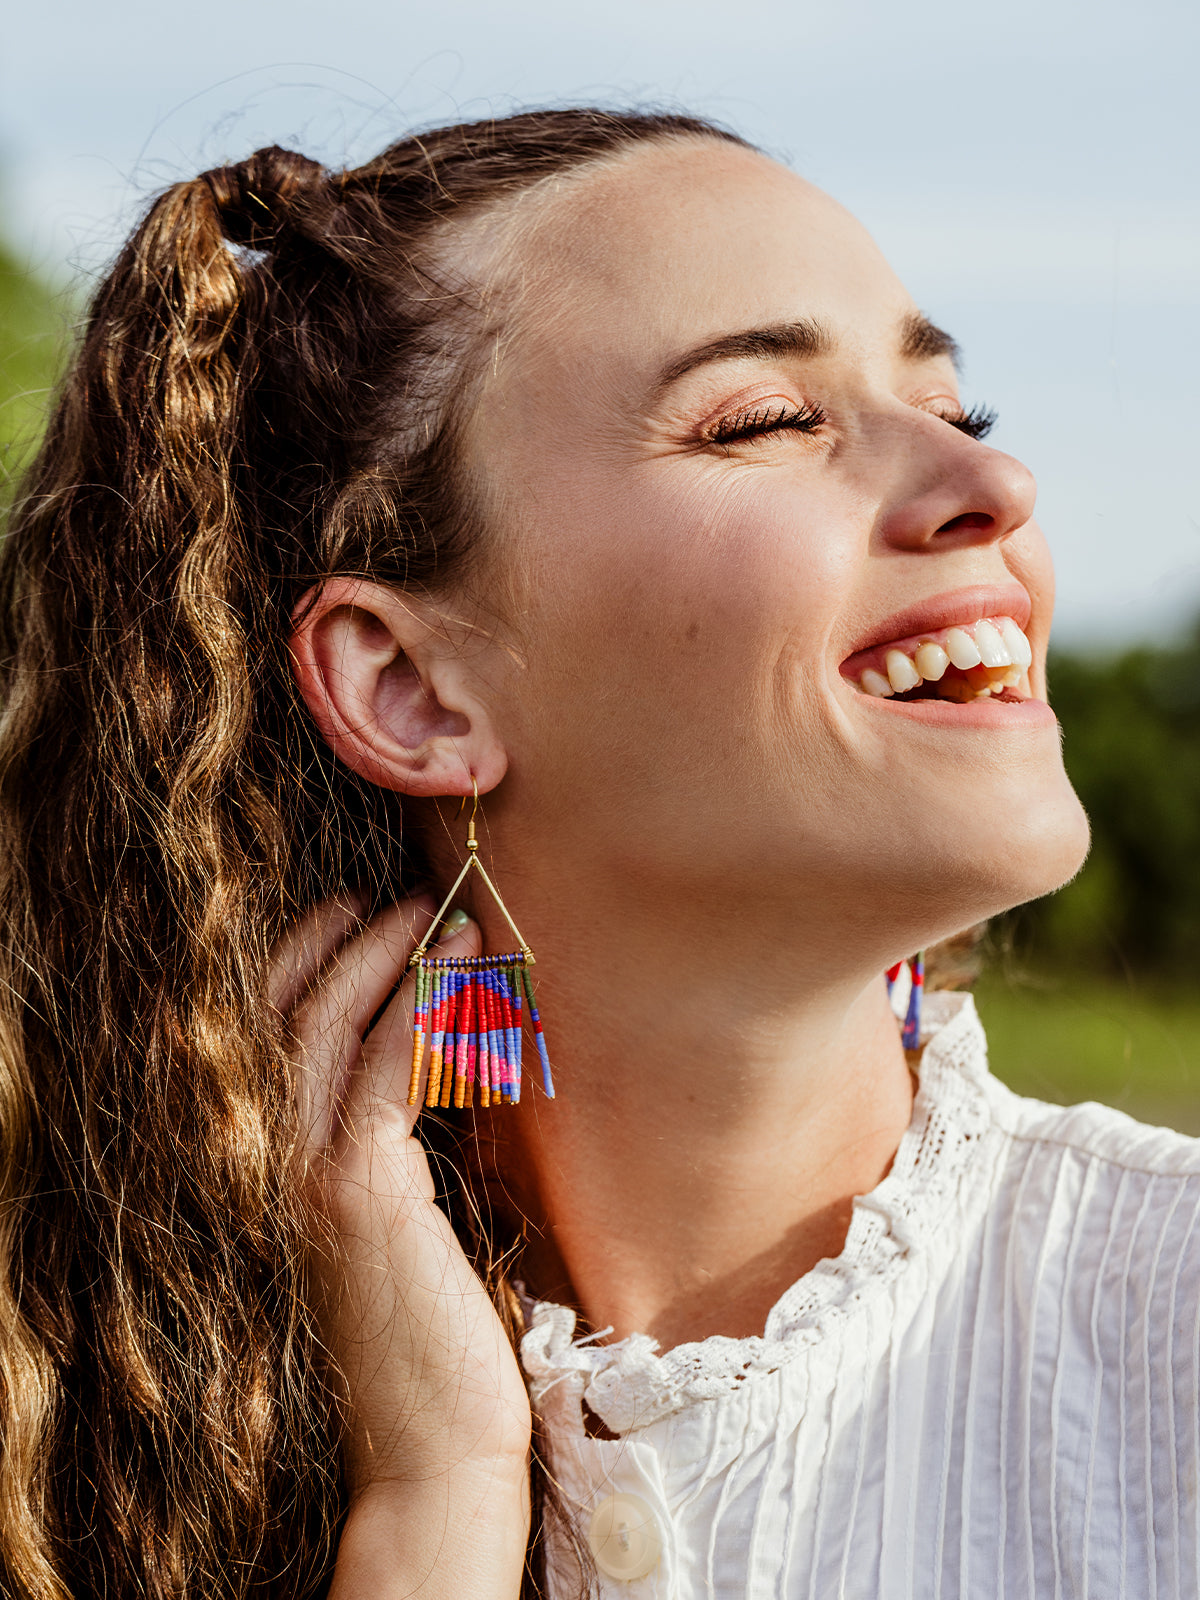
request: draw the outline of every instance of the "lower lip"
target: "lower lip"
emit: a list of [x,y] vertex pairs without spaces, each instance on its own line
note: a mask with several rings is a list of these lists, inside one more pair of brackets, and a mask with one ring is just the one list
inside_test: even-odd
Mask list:
[[1000,701],[986,696],[963,704],[931,698],[906,701],[870,696],[856,692],[857,699],[879,714],[895,716],[942,729],[953,730],[1057,727],[1057,716],[1046,702],[1033,698],[1017,701]]

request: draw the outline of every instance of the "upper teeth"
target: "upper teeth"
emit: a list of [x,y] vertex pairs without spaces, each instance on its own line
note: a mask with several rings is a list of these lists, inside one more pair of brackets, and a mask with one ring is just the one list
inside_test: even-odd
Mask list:
[[870,696],[887,697],[914,689],[923,682],[940,682],[951,666],[971,676],[966,684],[960,677],[946,688],[957,699],[965,689],[968,696],[991,694],[996,689],[1015,686],[1033,661],[1033,651],[1025,634],[1010,617],[982,619],[972,626],[956,626],[924,638],[911,647],[892,646],[886,649],[882,662],[886,675],[873,667],[866,667],[859,679],[859,687]]

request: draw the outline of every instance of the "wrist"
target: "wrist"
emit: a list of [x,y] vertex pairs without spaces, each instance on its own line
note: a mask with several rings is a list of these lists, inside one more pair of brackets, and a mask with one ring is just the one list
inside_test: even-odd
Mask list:
[[329,1600],[389,1600],[393,1596],[425,1600],[514,1600],[520,1591],[529,1529],[528,1464],[499,1459],[475,1458],[428,1476],[373,1481],[352,1498],[343,1529]]

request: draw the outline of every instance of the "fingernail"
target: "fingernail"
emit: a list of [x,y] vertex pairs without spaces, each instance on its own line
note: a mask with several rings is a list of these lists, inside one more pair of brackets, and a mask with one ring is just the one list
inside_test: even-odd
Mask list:
[[461,932],[468,924],[470,919],[467,913],[461,909],[456,908],[446,917],[443,923],[443,934],[455,934]]

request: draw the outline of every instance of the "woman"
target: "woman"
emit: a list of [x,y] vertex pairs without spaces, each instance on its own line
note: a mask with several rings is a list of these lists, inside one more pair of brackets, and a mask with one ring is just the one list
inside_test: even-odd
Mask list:
[[[1198,1159],[1190,1142],[1096,1108],[1063,1113],[1014,1099],[988,1078],[970,1001],[942,998],[911,1071],[881,974],[904,956],[1065,881],[1084,857],[1087,827],[1064,775],[1042,672],[1053,588],[1027,471],[981,442],[987,420],[958,403],[950,338],[921,316],[859,227],[831,201],[739,141],[693,120],[570,111],[438,131],[340,175],[275,149],[175,188],[157,201],[98,294],[81,350],[5,549],[5,1271],[3,1551],[13,1593],[304,1594],[331,1574],[333,1596],[702,1595],[1172,1594],[1195,1579]],[[414,952],[463,859],[469,819],[511,917],[531,940],[558,1096],[442,1115],[408,1107]],[[430,953],[442,960],[513,949],[505,918],[475,873]],[[531,1393],[539,1425],[531,1510]]]

